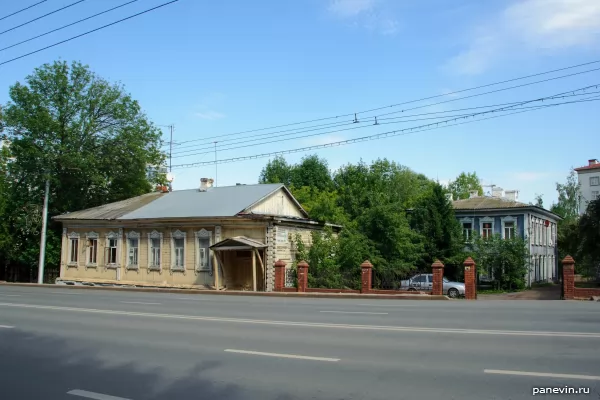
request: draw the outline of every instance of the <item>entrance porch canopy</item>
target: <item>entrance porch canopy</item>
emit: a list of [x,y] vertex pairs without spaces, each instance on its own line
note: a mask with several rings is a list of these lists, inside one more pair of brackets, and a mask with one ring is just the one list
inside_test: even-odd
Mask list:
[[[262,276],[265,277],[265,267],[262,259],[259,253],[259,250],[266,248],[267,245],[244,236],[235,236],[237,237],[227,238],[209,247],[214,253],[220,265],[224,267],[223,259],[220,254],[223,251],[250,251],[252,254],[252,267],[253,291],[257,291],[257,272],[256,259],[258,259],[262,270]],[[218,291],[219,289],[219,268],[215,268],[215,285]]]

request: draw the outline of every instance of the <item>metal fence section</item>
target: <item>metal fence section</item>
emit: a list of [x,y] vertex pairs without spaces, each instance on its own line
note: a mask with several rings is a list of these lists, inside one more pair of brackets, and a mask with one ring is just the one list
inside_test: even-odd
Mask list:
[[297,278],[296,269],[286,268],[285,271],[285,287],[290,288],[296,287]]
[[377,290],[415,291],[431,291],[433,287],[433,275],[431,272],[419,271],[403,272],[391,270],[377,270],[373,269],[372,274],[372,289]]

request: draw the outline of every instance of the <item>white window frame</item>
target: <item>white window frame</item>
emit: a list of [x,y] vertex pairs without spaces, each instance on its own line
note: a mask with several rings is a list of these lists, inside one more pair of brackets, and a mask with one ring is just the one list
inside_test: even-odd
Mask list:
[[485,218],[480,218],[479,222],[480,228],[480,235],[482,238],[484,237],[483,232],[483,227],[484,223],[491,223],[491,237],[495,236],[494,235],[494,227],[495,229],[494,222],[494,218],[490,217],[483,217]]
[[592,186],[600,186],[600,176],[593,176],[589,178],[589,185]]
[[110,249],[109,245],[111,240],[116,240],[116,259],[114,263],[109,263],[110,255],[110,250],[108,250],[108,257],[104,261],[106,268],[120,268],[121,252],[121,235],[112,231],[108,233],[107,232],[106,236],[104,253],[107,254],[107,249]]
[[[130,231],[126,233],[127,247],[127,253],[126,269],[139,269],[140,259],[141,236],[140,233],[134,231]],[[137,239],[137,264],[131,264],[130,259],[130,252],[132,251],[131,240],[133,239]]]
[[[187,242],[186,232],[183,232],[179,230],[175,230],[177,231],[171,233],[171,271],[185,272],[186,266]],[[176,264],[175,243],[175,239],[183,239],[183,266],[177,266]]]
[[[161,271],[161,266],[163,258],[163,233],[154,230],[148,234],[148,269],[154,271]],[[159,264],[157,265],[152,263],[153,259],[152,248],[152,239],[159,239]]]
[[[67,262],[67,266],[72,266],[76,267],[79,265],[80,255],[81,238],[79,233],[75,232],[71,232],[68,236],[68,249]],[[74,262],[72,259],[73,251],[73,241],[77,240],[77,248],[75,249],[75,253],[77,258]]]
[[600,198],[600,191],[591,191],[591,201],[593,201],[599,198]]
[[501,218],[502,234],[502,238],[506,240],[506,223],[508,222],[512,222],[513,224],[513,233],[514,237],[518,237],[518,223],[517,218],[510,216],[506,217]]
[[[94,268],[98,266],[99,239],[99,234],[93,231],[86,233],[86,257],[85,264],[86,268]],[[92,248],[89,244],[90,240],[96,240],[96,246],[95,263],[91,263],[90,260]]]
[[465,238],[465,231],[464,224],[468,224],[467,223],[471,224],[471,237],[467,239],[465,239],[465,242],[468,243],[472,241],[473,237],[473,233],[475,230],[474,218],[464,217],[465,218],[460,218],[459,221],[460,222],[463,235],[463,238]]
[[200,256],[201,250],[200,246],[199,239],[204,238],[202,239],[208,238],[209,242],[209,247],[213,245],[213,237],[212,232],[203,228],[198,231],[194,233],[195,237],[195,267],[197,272],[207,272],[211,271],[212,265],[212,258],[213,253],[209,248],[207,252],[208,262],[206,266],[200,265]]

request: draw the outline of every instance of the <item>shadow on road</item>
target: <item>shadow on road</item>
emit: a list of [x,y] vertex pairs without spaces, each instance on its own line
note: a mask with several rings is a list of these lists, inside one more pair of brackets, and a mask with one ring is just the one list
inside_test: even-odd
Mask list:
[[[142,371],[133,363],[110,366],[93,355],[76,351],[64,340],[53,337],[34,335],[15,330],[1,330],[0,335],[0,398],[8,400],[37,399],[53,400],[58,399],[76,399],[81,398],[65,394],[70,390],[77,389],[136,400],[149,399],[167,399],[171,400],[188,399],[222,399],[234,400],[256,398],[236,385],[216,382],[203,377],[208,371],[219,367],[220,363],[212,361],[200,362],[183,376],[168,380],[164,378],[164,370],[160,368]],[[284,395],[278,399],[284,400],[291,397]]]

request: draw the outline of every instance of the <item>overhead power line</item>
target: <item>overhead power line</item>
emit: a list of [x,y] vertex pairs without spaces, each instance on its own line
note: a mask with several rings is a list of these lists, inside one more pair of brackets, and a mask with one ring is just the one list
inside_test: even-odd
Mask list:
[[0,31],[0,35],[14,30],[46,17],[66,9],[83,2],[87,0],[79,0],[75,2],[61,8],[53,11],[31,20],[16,26],[1,32]]
[[[438,95],[430,96],[408,101],[366,110],[328,117],[320,118],[285,124],[255,129],[236,132],[228,134],[178,142],[174,144],[180,145],[191,142],[213,139],[217,139],[228,136],[240,135],[273,129],[277,129],[291,126],[342,118],[345,117],[353,117],[362,114],[385,109],[418,102],[457,94],[484,88],[503,84],[558,72],[594,64],[600,63],[600,59],[588,62],[574,65],[561,68],[528,75],[468,88]],[[452,101],[456,101],[469,97],[462,97]],[[494,92],[486,92],[488,94]],[[398,111],[401,112],[408,110]]]
[[[351,130],[365,128],[373,126],[373,125],[360,126],[362,127],[342,129],[335,131],[305,135],[292,138],[288,138],[282,139],[265,141],[257,143],[228,147],[218,149],[221,151],[227,151],[264,145],[268,145],[270,144],[308,138],[328,134],[346,132]],[[445,124],[450,121],[454,121],[475,116],[472,114],[462,114],[464,115],[447,116],[444,118],[453,117],[449,119],[419,126],[418,128],[437,125],[441,123]],[[204,151],[186,155],[173,157],[174,158],[180,158],[192,156],[209,154],[211,151]],[[544,106],[527,106],[529,107],[511,108],[513,110],[529,110],[536,109]],[[557,104],[567,104],[588,101],[586,100],[580,100],[576,101],[551,104],[549,105],[553,106]],[[388,122],[379,124],[377,125],[383,125],[396,124],[400,122]],[[503,111],[492,111],[496,113],[505,112]],[[485,113],[477,113],[481,115]],[[409,121],[401,121],[402,123]],[[418,120],[410,120],[413,121],[420,121]],[[430,119],[429,117],[424,119]],[[415,129],[414,127],[409,129]]]
[[[429,130],[425,128],[436,129],[441,123],[443,127],[463,124],[466,122],[448,125],[448,122],[494,113],[506,111],[516,106],[508,106],[476,113],[466,116],[446,120],[414,127],[380,133],[331,143],[323,145],[310,146],[297,149],[268,153],[256,156],[249,156],[218,160],[219,163],[239,161],[255,158],[268,157],[289,152],[298,152],[330,147],[337,145],[343,145],[363,141],[380,139],[385,137],[396,136],[403,133],[408,134],[416,131]],[[586,90],[593,87],[597,88],[599,85],[593,85],[554,95],[521,102],[517,105],[523,105],[531,103],[544,101],[573,92]],[[198,165],[208,165],[215,162],[205,161],[207,162],[200,162],[175,165],[172,168],[181,168],[192,167]],[[589,100],[582,100],[544,105],[538,108],[544,108],[587,101],[599,101],[594,98]],[[471,122],[500,117],[499,115],[492,117],[470,121]],[[516,112],[519,113],[533,111],[529,109]]]
[[[240,138],[236,139],[224,139],[218,143],[237,141],[232,143],[222,144],[219,147],[220,150],[227,150],[231,148],[222,148],[225,146],[255,142],[269,139],[269,142],[277,142],[342,132],[350,130],[367,128],[376,125],[384,125],[392,123],[400,123],[424,120],[454,117],[459,117],[472,114],[449,115],[412,119],[407,119],[410,118],[440,114],[446,114],[463,111],[478,109],[521,104],[521,102],[510,102],[451,110],[405,115],[394,117],[382,118],[379,116],[368,117],[371,119],[362,119],[356,122],[349,120],[338,123],[332,123],[317,125],[317,128],[305,127],[310,129],[298,128],[272,132],[264,134],[254,135],[249,139]],[[184,150],[172,152],[173,158],[178,158],[203,154],[197,151],[212,149],[214,143],[209,145],[208,141],[203,144],[184,146]],[[326,129],[342,127],[357,124],[361,125],[353,128],[348,128],[331,131],[327,131],[314,134],[297,137],[291,137],[305,132],[321,131]],[[553,97],[553,100],[588,95],[600,92],[586,92]],[[271,139],[280,137],[289,137],[288,139],[271,141]],[[394,122],[386,122],[393,120],[395,121],[402,118],[402,121]],[[277,134],[284,132],[289,132],[291,133]]]
[[180,0],[173,0],[166,3],[161,4],[157,6],[116,21],[72,37],[64,40],[42,48],[28,53],[0,63],[0,67],[1,66],[17,60],[42,51],[76,39],[106,28],[147,13],[166,6],[175,3]]
[[74,22],[46,32],[14,44],[0,49],[0,52],[17,46],[39,38],[58,31],[77,24],[96,17],[109,12],[125,6],[138,1],[139,0],[133,0],[128,2],[87,17]]
[[48,0],[43,0],[29,6],[12,13],[7,15],[3,17],[0,17],[0,21],[10,17],[27,10],[32,8],[38,5],[47,1]]

